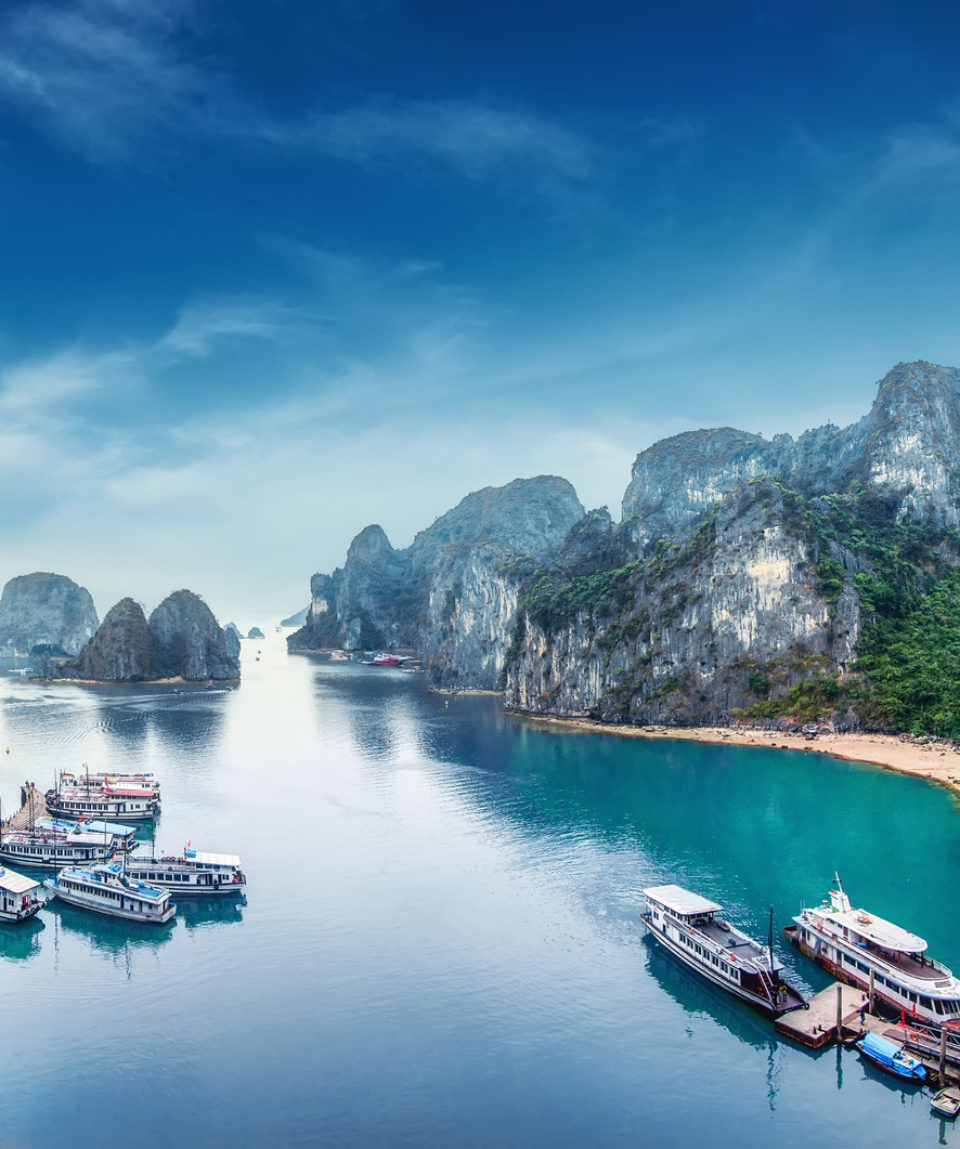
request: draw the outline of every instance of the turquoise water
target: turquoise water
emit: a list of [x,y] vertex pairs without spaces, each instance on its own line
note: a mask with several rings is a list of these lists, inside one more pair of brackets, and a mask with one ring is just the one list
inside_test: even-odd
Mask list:
[[[169,928],[138,927],[51,905],[28,927],[0,927],[0,1003],[5,1034],[0,1139],[5,1147],[134,1142],[139,1145],[762,1146],[800,1137],[821,1145],[960,1145],[955,1129],[932,1116],[922,1094],[877,1075],[848,1050],[813,1055],[776,1039],[770,1024],[651,947],[640,926],[640,888],[678,881],[724,904],[730,918],[762,937],[771,903],[779,928],[806,902],[820,901],[837,868],[853,900],[928,937],[933,954],[960,969],[960,923],[954,898],[960,865],[960,815],[950,795],[921,781],[805,753],[636,740],[556,730],[500,714],[497,699],[432,696],[418,677],[286,655],[279,635],[244,643],[244,684],[234,692],[175,694],[164,688],[51,687],[0,679],[0,780],[4,811],[15,805],[23,779],[47,786],[58,768],[154,769],[163,780],[164,805],[155,840],[163,853],[193,846],[242,854],[249,881],[244,902],[187,906]],[[811,962],[780,945],[795,981],[810,990],[826,983]]]

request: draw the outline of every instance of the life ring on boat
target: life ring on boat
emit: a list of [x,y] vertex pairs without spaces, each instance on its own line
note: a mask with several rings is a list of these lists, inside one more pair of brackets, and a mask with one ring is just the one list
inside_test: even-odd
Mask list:
[[865,924],[871,924],[872,920],[870,916],[864,913],[859,913],[857,916],[858,923]]
[[907,1039],[914,1042],[919,1042],[920,1038],[920,1034],[916,1031],[907,1031],[906,1034]]

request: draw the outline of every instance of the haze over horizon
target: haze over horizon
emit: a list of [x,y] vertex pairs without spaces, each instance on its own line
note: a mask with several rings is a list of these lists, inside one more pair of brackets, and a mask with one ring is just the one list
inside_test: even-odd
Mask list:
[[377,521],[398,548],[473,490],[544,472],[569,478],[587,508],[607,504],[616,518],[635,454],[662,437],[698,427],[729,425],[768,435],[854,421],[869,410],[877,381],[899,360],[960,363],[953,271],[960,243],[953,223],[960,163],[960,87],[952,55],[959,15],[930,5],[874,2],[640,6],[601,2],[582,9],[492,3],[469,13],[434,4],[355,1],[329,6],[213,0],[13,0],[0,10],[0,178],[4,303],[0,319],[0,443],[9,487],[0,582],[38,569],[63,573],[92,591],[100,617],[125,594],[152,606],[180,586],[199,592],[223,623],[262,624],[306,605],[310,574],[340,566],[353,535]]

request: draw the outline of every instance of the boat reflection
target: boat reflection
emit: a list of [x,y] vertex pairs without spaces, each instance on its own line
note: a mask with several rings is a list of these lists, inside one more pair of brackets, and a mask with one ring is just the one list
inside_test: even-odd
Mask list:
[[716,1021],[744,1043],[760,1049],[776,1046],[777,1042],[772,1025],[748,1006],[714,986],[667,953],[647,934],[642,940],[648,951],[648,969],[655,981],[688,1013],[708,1016]]
[[189,930],[199,927],[216,926],[242,922],[242,908],[246,906],[246,895],[235,896],[230,897],[220,898],[203,898],[185,899],[177,902],[177,916]]
[[40,950],[39,934],[44,930],[44,924],[37,914],[23,923],[0,923],[0,959],[11,961],[25,961],[35,956]]
[[176,924],[176,916],[166,925],[150,924],[112,917],[71,906],[52,897],[46,903],[43,912],[53,918],[57,927],[62,927],[71,933],[85,936],[95,951],[111,955],[120,954],[132,947],[156,948],[169,942]]

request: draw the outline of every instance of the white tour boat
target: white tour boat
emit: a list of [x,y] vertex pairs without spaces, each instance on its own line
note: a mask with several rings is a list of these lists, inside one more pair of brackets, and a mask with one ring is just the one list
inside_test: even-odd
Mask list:
[[72,905],[107,915],[145,923],[164,924],[170,921],[176,913],[176,907],[170,904],[169,892],[129,878],[119,863],[99,863],[86,868],[64,868],[54,877],[46,879],[43,884],[57,897]]
[[160,803],[158,792],[152,788],[140,788],[106,785],[100,788],[62,784],[58,788],[47,791],[45,798],[47,808],[51,815],[75,819],[94,818],[123,822],[149,820],[155,817]]
[[60,868],[69,864],[83,864],[107,860],[114,855],[114,845],[102,835],[87,833],[82,831],[66,835],[35,827],[6,834],[0,839],[0,859],[11,861],[23,866],[34,867]]
[[653,938],[668,951],[710,981],[771,1016],[776,1016],[805,1004],[803,996],[782,978],[784,967],[772,954],[772,945],[764,947],[718,916],[724,907],[675,884],[643,889],[647,904],[646,912],[641,915]]
[[42,903],[36,896],[35,892],[39,887],[39,883],[25,876],[0,866],[0,921],[15,922],[23,921],[33,916],[40,908]]
[[[208,855],[188,849],[181,857],[143,858],[126,861],[126,871],[128,875],[170,891],[172,896],[224,896],[241,893],[245,878],[239,867],[240,858],[229,855]],[[215,860],[205,865],[201,859],[207,857]]]
[[926,956],[927,941],[874,914],[853,907],[836,874],[836,887],[819,907],[805,908],[784,931],[787,939],[838,979],[869,991],[871,983],[877,998],[893,1009],[935,1026],[952,1023],[951,1029],[960,1025],[960,981],[948,968]]
[[137,773],[113,772],[91,772],[85,770],[79,773],[61,771],[59,775],[60,785],[70,788],[81,788],[98,790],[113,787],[147,790],[153,791],[159,796],[161,784],[153,772]]

